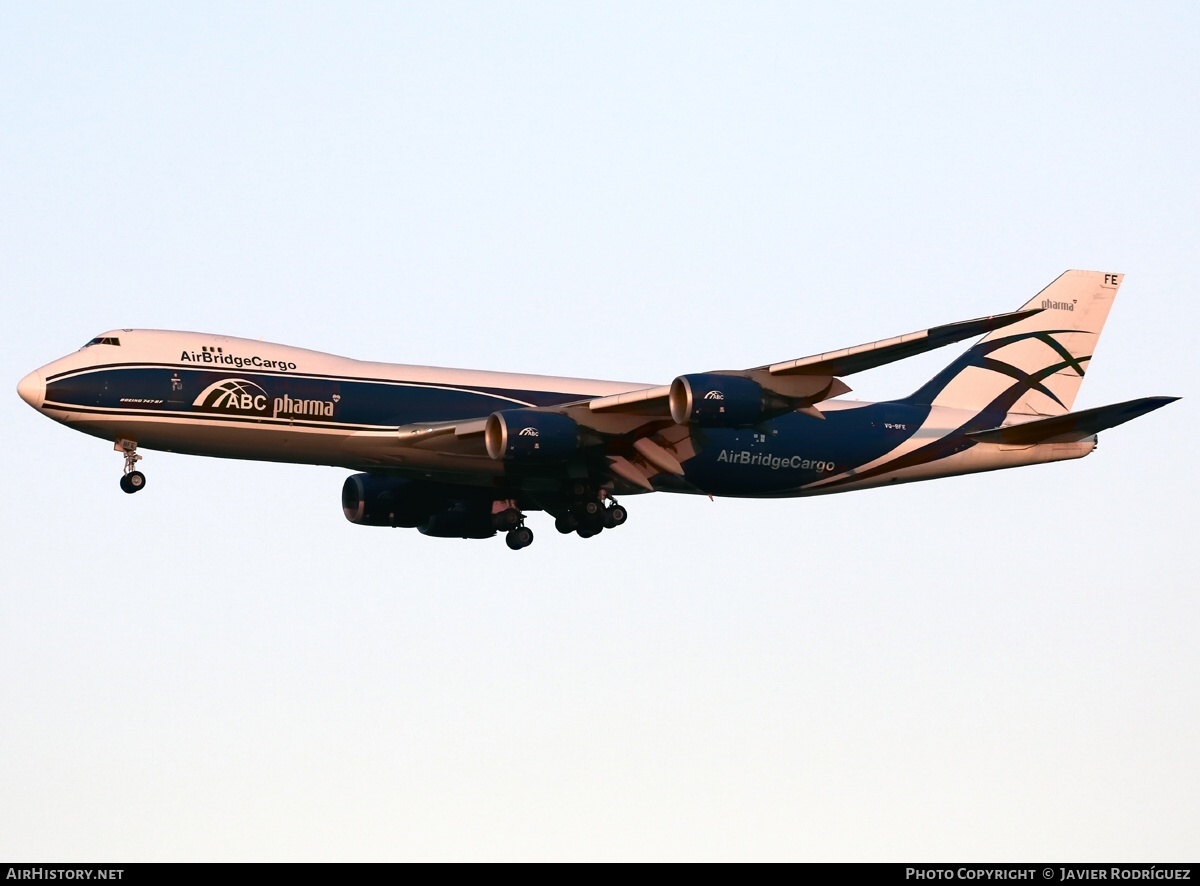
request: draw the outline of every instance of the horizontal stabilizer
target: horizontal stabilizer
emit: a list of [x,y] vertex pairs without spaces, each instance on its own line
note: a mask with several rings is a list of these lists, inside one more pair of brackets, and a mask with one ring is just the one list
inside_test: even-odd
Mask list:
[[864,371],[974,337],[1011,325],[1040,312],[1040,307],[949,324],[853,347],[762,367],[774,375],[819,375],[842,376]]
[[1021,446],[1042,443],[1079,441],[1105,430],[1132,420],[1177,400],[1177,397],[1149,397],[1032,421],[1015,425],[968,433],[967,436],[978,442]]

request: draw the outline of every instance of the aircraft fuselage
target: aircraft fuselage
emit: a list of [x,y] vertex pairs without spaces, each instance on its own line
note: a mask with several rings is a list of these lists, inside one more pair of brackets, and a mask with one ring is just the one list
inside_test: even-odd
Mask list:
[[[116,330],[97,337],[97,342],[31,373],[21,384],[22,396],[47,416],[79,431],[111,441],[134,440],[139,448],[217,457],[325,465],[491,487],[510,478],[519,486],[540,472],[472,452],[455,453],[398,444],[398,427],[470,420],[504,409],[550,407],[646,388],[640,384],[359,361],[303,349],[224,336],[148,330]],[[1094,441],[1006,448],[972,442],[964,433],[997,421],[962,410],[906,403],[830,400],[819,404],[824,421],[794,411],[746,428],[691,428],[683,477],[658,476],[653,485],[662,491],[699,492],[723,496],[772,497],[816,494],[1084,456],[1094,448]]]

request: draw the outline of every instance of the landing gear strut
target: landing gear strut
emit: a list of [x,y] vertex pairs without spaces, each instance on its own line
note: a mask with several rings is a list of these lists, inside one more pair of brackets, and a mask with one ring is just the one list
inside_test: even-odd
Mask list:
[[492,521],[494,528],[498,531],[506,531],[505,540],[508,547],[512,550],[519,550],[532,544],[534,537],[533,532],[528,528],[524,526],[524,514],[515,506],[515,502],[497,502],[495,506],[501,508],[492,514]]
[[146,479],[143,473],[135,469],[136,463],[143,458],[137,452],[137,442],[123,439],[116,442],[113,450],[124,453],[124,473],[120,481],[120,488],[126,493],[130,494],[140,491],[145,485]]

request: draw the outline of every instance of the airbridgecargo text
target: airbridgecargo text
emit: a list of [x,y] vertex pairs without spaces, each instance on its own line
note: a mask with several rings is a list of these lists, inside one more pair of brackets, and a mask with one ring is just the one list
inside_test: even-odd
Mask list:
[[197,363],[230,365],[238,368],[249,367],[272,369],[279,371],[292,371],[297,369],[297,364],[293,362],[263,358],[257,355],[250,357],[243,357],[238,355],[218,353],[209,351],[193,352],[183,351],[180,358],[180,362],[193,362]]
[[776,456],[764,453],[755,453],[745,450],[726,450],[722,449],[717,458],[717,462],[727,462],[732,464],[761,466],[776,470],[787,468],[813,470],[819,472],[831,472],[836,468],[833,461],[808,459],[798,455],[788,457],[782,456]]

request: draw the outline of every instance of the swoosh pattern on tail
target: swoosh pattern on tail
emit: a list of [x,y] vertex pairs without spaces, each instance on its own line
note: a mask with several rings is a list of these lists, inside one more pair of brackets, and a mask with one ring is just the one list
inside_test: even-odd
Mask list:
[[1004,402],[1004,411],[1045,417],[1069,413],[1124,275],[1090,271],[1066,271],[1023,307],[1040,311],[1006,329],[991,332],[907,399],[909,402],[971,410],[994,412]]

